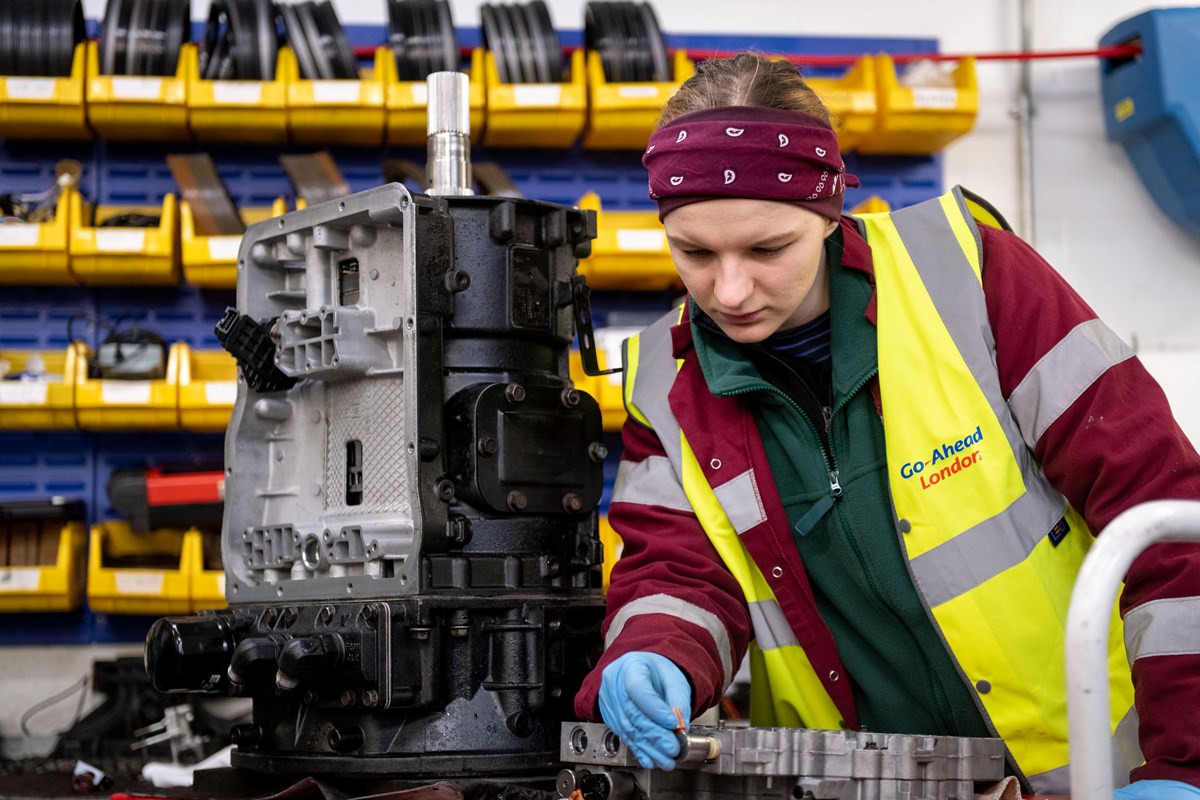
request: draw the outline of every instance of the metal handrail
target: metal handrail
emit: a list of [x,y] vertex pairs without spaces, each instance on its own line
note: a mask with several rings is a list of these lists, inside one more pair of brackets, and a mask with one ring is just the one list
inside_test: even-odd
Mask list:
[[1129,509],[1116,517],[1103,531],[1085,559],[1077,579],[1068,611],[1066,635],[1066,655],[1071,794],[1072,800],[1113,800],[1112,755],[1108,677],[1108,644],[1111,613],[1120,585],[1134,559],[1151,545],[1163,541],[1200,541],[1200,500],[1163,500],[1147,502]]

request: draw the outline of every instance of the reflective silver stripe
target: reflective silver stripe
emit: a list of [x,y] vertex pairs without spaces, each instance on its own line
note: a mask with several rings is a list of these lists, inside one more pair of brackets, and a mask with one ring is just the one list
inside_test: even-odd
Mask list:
[[631,401],[655,430],[664,449],[673,464],[682,464],[681,428],[669,407],[668,395],[677,371],[676,360],[673,356],[670,329],[679,321],[679,309],[674,309],[645,329],[638,337],[638,362]]
[[1131,665],[1139,658],[1164,655],[1187,655],[1200,653],[1200,597],[1186,597],[1156,600],[1145,603],[1129,611],[1124,618],[1124,636],[1127,654]]
[[[947,330],[1001,426],[1026,483],[1026,492],[1005,510],[912,561],[914,575],[929,604],[935,607],[961,594],[1024,560],[1067,510],[1066,500],[1050,486],[1033,460],[1001,390],[993,358],[995,343],[988,320],[983,290],[958,242],[940,203],[929,202],[896,211],[891,217]],[[966,213],[960,193],[955,191],[960,210]],[[977,227],[968,219],[969,226],[978,241]]]
[[622,607],[613,619],[605,638],[606,650],[615,641],[629,620],[636,616],[646,614],[664,614],[704,628],[713,638],[721,663],[723,684],[727,685],[732,679],[733,669],[732,650],[728,633],[724,625],[716,615],[696,605],[666,594],[656,594],[635,599]]
[[[1029,481],[1026,491],[1001,513],[981,522],[948,541],[911,560],[912,573],[927,603],[934,608],[957,597],[1025,560],[1037,545],[1064,515],[1067,509],[1066,500],[1038,473],[1034,480]],[[1082,530],[1068,535],[1090,535]]]
[[1042,435],[1061,414],[1109,368],[1134,356],[1133,351],[1104,323],[1097,319],[1079,324],[1040,359],[1011,394],[1009,403],[1028,447],[1033,448]]
[[672,464],[665,456],[651,456],[640,462],[622,460],[619,464],[613,492],[612,502],[621,502],[651,506],[658,506],[681,511],[691,512],[692,508],[685,494]]
[[1119,787],[1127,783],[1130,771],[1143,763],[1145,759],[1140,747],[1139,738],[1139,718],[1135,707],[1131,707],[1116,727],[1113,736],[1113,760],[1114,786]]
[[772,599],[749,603],[749,609],[757,646],[764,651],[787,646],[799,646],[797,638],[777,600]]
[[766,512],[754,476],[754,470],[750,469],[718,487],[714,487],[714,493],[738,535],[766,521]]
[[1041,773],[1026,776],[1035,794],[1061,795],[1069,795],[1069,763],[1061,767]]

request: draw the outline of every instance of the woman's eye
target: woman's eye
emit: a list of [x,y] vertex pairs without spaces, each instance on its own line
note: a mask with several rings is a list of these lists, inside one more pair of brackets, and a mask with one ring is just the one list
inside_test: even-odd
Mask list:
[[770,256],[777,255],[786,249],[786,244],[785,246],[773,247],[760,247],[754,248],[754,252],[759,255]]
[[682,251],[684,255],[693,258],[700,258],[705,257],[711,254],[711,251],[700,249],[686,249]]

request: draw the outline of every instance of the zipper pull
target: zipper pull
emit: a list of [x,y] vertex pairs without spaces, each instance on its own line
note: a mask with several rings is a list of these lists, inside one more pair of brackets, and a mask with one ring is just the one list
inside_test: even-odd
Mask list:
[[832,409],[828,406],[822,406],[822,412],[824,423],[826,433],[830,433],[831,427]]
[[839,473],[836,469],[829,472],[830,488],[830,495],[835,498],[840,496],[842,493],[842,489],[839,478]]

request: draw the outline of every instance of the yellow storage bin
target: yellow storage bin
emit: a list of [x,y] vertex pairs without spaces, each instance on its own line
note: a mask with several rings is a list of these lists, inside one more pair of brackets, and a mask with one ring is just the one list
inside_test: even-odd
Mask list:
[[91,378],[87,376],[88,348],[81,343],[74,343],[77,351],[75,363],[75,409],[77,426],[92,430],[138,429],[177,429],[179,425],[178,397],[179,393],[178,379],[183,351],[183,343],[175,343],[168,351],[165,377],[153,380],[134,380]]
[[[0,566],[0,612],[47,611],[65,611],[73,609],[83,600],[85,531],[83,523],[75,521],[64,524],[59,520],[36,520],[12,520],[0,522],[0,542],[5,545],[8,555]],[[24,549],[26,553],[18,554],[18,548]]]
[[806,81],[829,109],[841,152],[847,152],[857,149],[861,141],[874,129],[878,112],[876,66],[874,56],[864,56],[838,78],[818,77],[805,77]]
[[591,255],[580,262],[579,269],[593,289],[656,290],[682,287],[667,245],[665,233],[656,211],[603,211],[598,195],[589,192],[578,203],[578,208],[594,210],[597,214],[597,238],[593,241]]
[[18,139],[63,139],[82,140],[91,139],[93,135],[86,122],[85,107],[85,64],[87,43],[81,43],[75,47],[70,76],[66,77],[35,77],[18,76],[0,77],[0,137]]
[[587,92],[583,49],[577,49],[571,54],[568,81],[561,83],[501,83],[493,54],[485,52],[486,99],[486,118],[483,137],[483,145],[502,147],[568,147],[576,141],[585,125]]
[[292,73],[288,71],[290,51],[280,48],[274,81],[243,80],[204,80],[200,78],[198,52],[193,48],[187,52],[187,89],[188,123],[197,140],[205,142],[225,142],[247,144],[279,144],[287,142],[287,79]]
[[237,385],[237,364],[233,356],[223,350],[193,350],[185,343],[177,343],[179,371],[178,379],[179,423],[183,429],[195,431],[224,431],[228,424],[236,397]]
[[[77,192],[71,199],[69,248],[71,270],[79,281],[87,285],[111,285],[130,286],[175,285],[179,283],[179,217],[176,196],[168,193],[164,196],[161,207],[125,206],[99,206],[90,216]],[[112,217],[129,213],[160,215],[160,222],[157,228],[105,227],[100,224]]]
[[862,214],[887,212],[891,210],[890,204],[880,196],[876,195],[872,195],[859,203],[849,210],[848,214]]
[[602,579],[602,590],[606,594],[610,583],[611,572],[622,552],[623,544],[622,540],[609,523],[606,515],[600,515],[598,528],[599,538],[603,546]]
[[606,81],[599,52],[589,51],[586,55],[588,100],[587,123],[583,138],[583,147],[597,149],[644,149],[666,102],[685,80],[695,74],[695,66],[682,49],[674,53],[674,80],[666,82],[644,82],[610,83]]
[[178,142],[190,141],[191,135],[188,125],[187,89],[188,83],[188,65],[196,60],[187,51],[196,49],[193,44],[182,45],[175,76],[133,76],[100,74],[98,48],[94,42],[88,46],[86,94],[88,122],[100,137],[115,140],[152,140]]
[[87,588],[88,605],[94,612],[137,614],[170,614],[191,612],[190,579],[184,554],[184,531],[161,529],[148,533],[134,534],[127,522],[113,520],[99,523],[91,527],[88,561]]
[[[427,141],[427,83],[423,81],[401,81],[396,77],[395,60],[391,58],[386,89],[386,143],[390,145],[413,146],[424,146]],[[469,117],[472,143],[478,143],[481,139],[485,122],[485,51],[477,47],[472,52],[468,74]]]
[[69,240],[70,216],[78,193],[73,187],[65,187],[60,196],[53,220],[41,223],[0,223],[0,284],[73,285],[77,283],[69,268],[68,244]]
[[48,380],[0,380],[0,430],[55,429],[74,429],[76,424],[73,398],[76,352],[74,347],[61,351],[0,350],[0,361],[8,361],[10,375],[26,371],[31,356],[36,353],[41,359]]
[[978,112],[979,98],[974,57],[962,58],[950,75],[951,86],[902,86],[894,62],[888,54],[875,55],[876,66],[878,109],[875,127],[858,145],[858,152],[867,154],[928,155],[939,151],[947,144],[971,130]]
[[[204,288],[236,288],[237,256],[242,238],[241,234],[204,236],[195,233],[195,220],[190,204],[185,199],[179,202],[180,220],[180,248],[183,277],[187,283]],[[286,203],[281,197],[271,208],[243,208],[238,210],[243,222],[247,225],[282,215],[287,211]]]
[[381,47],[376,50],[373,69],[361,70],[359,80],[310,80],[300,78],[294,54],[288,49],[281,50],[280,64],[287,67],[287,114],[290,140],[294,143],[321,147],[333,144],[371,146],[383,143],[385,123],[385,88],[395,71],[394,58],[389,47]]
[[[191,528],[184,533],[183,548],[183,559],[189,579],[190,611],[196,611],[226,607],[224,570],[220,565],[220,532],[207,534],[195,528]],[[205,554],[206,543],[211,547],[216,546],[215,554]]]

